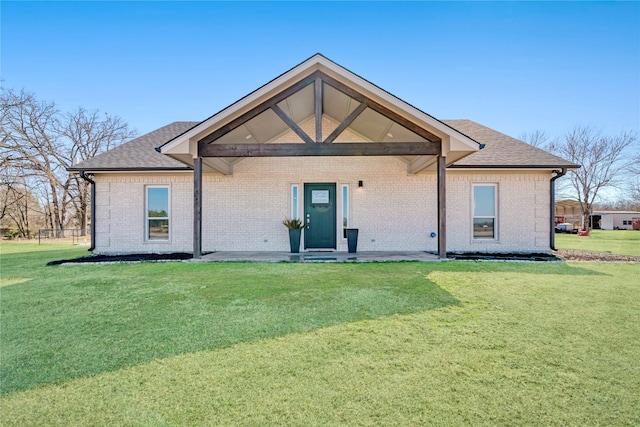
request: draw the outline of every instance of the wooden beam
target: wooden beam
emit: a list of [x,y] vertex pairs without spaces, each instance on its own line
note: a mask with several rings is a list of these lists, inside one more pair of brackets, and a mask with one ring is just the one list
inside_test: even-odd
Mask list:
[[322,125],[323,103],[323,98],[322,81],[320,77],[316,77],[314,84],[314,96],[315,104],[314,102],[315,116],[315,126],[316,130],[315,135],[315,143],[322,143]]
[[202,157],[198,157],[194,159],[194,185],[193,190],[194,194],[193,229],[193,259],[200,259],[202,256]]
[[353,121],[367,108],[366,102],[362,102],[341,124],[328,136],[324,143],[333,143],[336,138],[349,126],[350,126]]
[[346,143],[324,144],[281,143],[273,144],[211,144],[199,143],[199,154],[203,157],[287,157],[310,156],[391,156],[414,155],[438,155],[440,150],[439,144],[424,142],[395,142],[393,143]]
[[361,102],[366,102],[370,108],[424,138],[433,142],[441,141],[441,138],[401,116],[393,111],[356,91],[333,78],[319,71],[320,76],[325,83],[330,85],[336,89]]
[[200,140],[198,142],[212,142],[229,132],[240,126],[288,97],[292,95],[313,82],[314,82],[319,72],[315,72],[302,80],[296,83],[250,110],[246,112]]
[[447,255],[446,244],[446,166],[445,162],[446,158],[440,154],[437,158],[437,179],[438,221],[438,257],[441,259],[446,259]]
[[314,142],[307,134],[307,133],[298,126],[281,108],[274,104],[270,107],[278,116],[282,120],[306,143],[313,144]]

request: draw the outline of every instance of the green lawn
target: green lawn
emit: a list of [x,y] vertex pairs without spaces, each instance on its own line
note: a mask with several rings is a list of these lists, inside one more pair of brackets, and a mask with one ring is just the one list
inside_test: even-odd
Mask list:
[[86,248],[2,244],[0,257],[1,363],[0,425],[373,425],[640,425],[640,412],[637,408],[640,371],[636,356],[640,353],[640,264],[500,263],[464,262],[349,264],[148,263],[43,267],[46,261],[84,255]]
[[582,236],[563,234],[556,234],[556,247],[560,249],[567,249],[583,251],[606,253],[635,256],[640,256],[640,231],[634,230],[591,230],[589,236]]

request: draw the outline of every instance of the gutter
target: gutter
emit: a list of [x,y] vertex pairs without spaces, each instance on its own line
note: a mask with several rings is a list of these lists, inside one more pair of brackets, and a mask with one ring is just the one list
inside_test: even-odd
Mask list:
[[84,170],[80,170],[79,173],[80,177],[91,184],[91,241],[91,245],[88,251],[93,251],[95,248],[95,244],[96,232],[95,234],[96,227],[95,220],[96,222],[96,217],[95,213],[96,209],[95,194],[96,193],[95,186],[95,182],[87,175],[86,175]]
[[555,246],[555,180],[567,174],[567,167],[562,167],[562,170],[553,170],[552,173],[556,174],[550,180],[550,232],[549,236],[550,240],[550,249],[557,252],[557,248]]

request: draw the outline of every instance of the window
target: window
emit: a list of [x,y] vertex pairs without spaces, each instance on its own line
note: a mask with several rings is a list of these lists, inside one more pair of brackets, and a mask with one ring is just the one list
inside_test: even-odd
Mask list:
[[299,186],[297,185],[292,185],[291,188],[291,219],[299,219],[298,206],[298,198]]
[[473,239],[484,240],[490,239],[495,240],[497,237],[496,193],[497,187],[495,184],[473,184]]
[[343,238],[346,238],[346,230],[349,226],[349,185],[342,185],[342,216],[343,234]]
[[169,240],[169,226],[170,222],[169,203],[169,187],[151,186],[146,188],[146,240],[151,241],[165,241]]

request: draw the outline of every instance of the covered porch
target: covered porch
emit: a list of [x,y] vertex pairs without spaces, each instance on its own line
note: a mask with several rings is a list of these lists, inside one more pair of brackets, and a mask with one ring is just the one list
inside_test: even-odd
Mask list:
[[[193,167],[193,254],[195,259],[202,259],[203,223],[203,174],[214,174],[232,177],[239,163],[250,158],[285,158],[352,157],[394,157],[406,163],[406,174],[432,173],[437,176],[437,253],[439,258],[446,259],[446,166],[480,149],[479,144],[441,122],[409,105],[320,55],[316,55],[308,60],[159,148],[159,151]],[[303,254],[301,259],[313,259],[314,255]],[[301,173],[300,182],[311,182]]]

